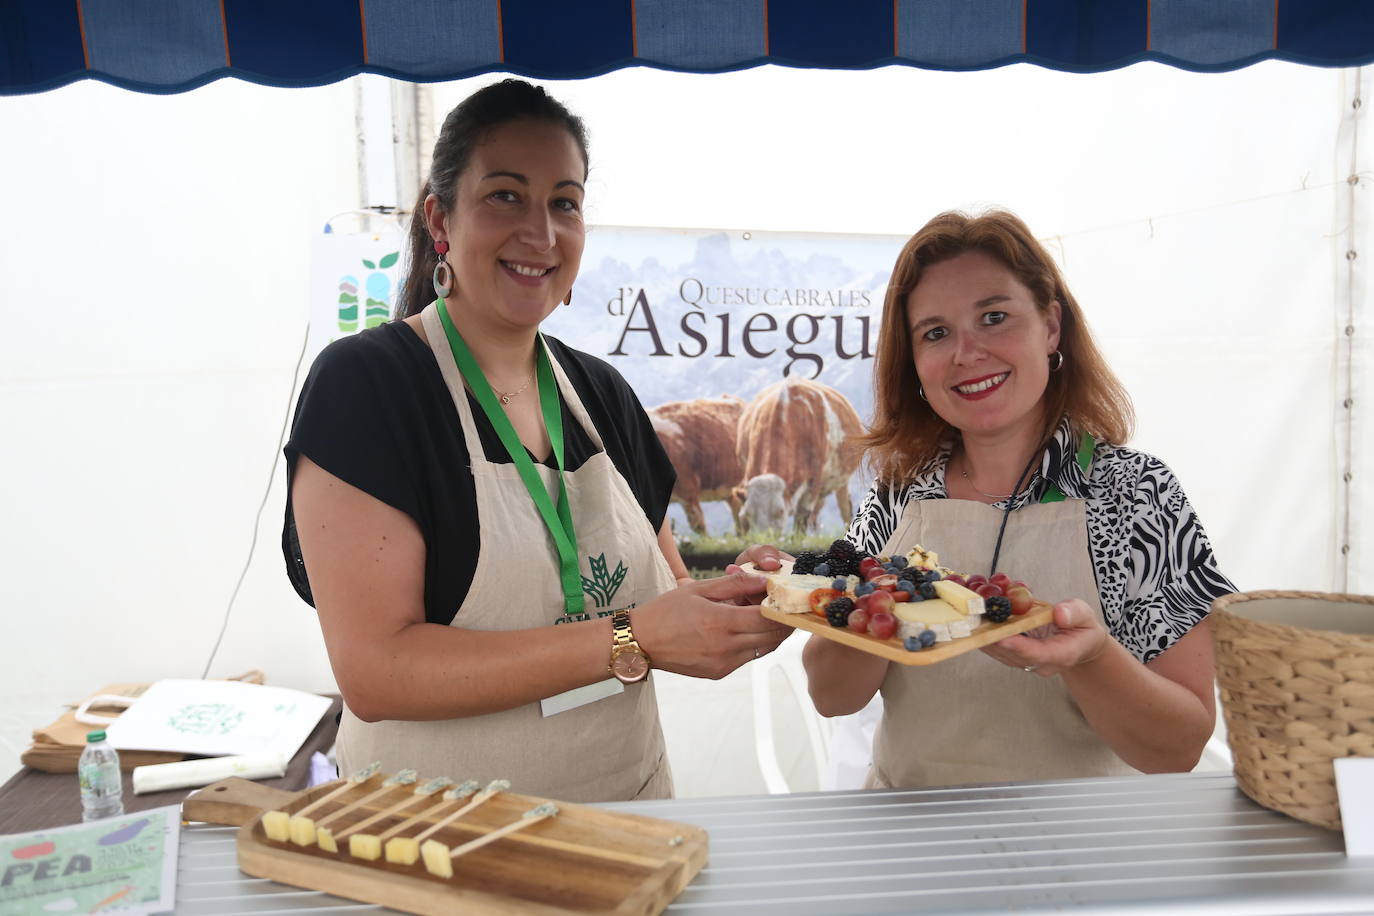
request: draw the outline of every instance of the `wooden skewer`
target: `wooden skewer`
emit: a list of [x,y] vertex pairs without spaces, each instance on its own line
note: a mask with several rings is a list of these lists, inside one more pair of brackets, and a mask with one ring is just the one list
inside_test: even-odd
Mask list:
[[453,859],[486,845],[519,830],[554,816],[559,812],[557,806],[551,803],[544,803],[524,813],[520,820],[511,823],[452,849],[448,858]]
[[439,802],[420,812],[382,833],[378,838],[383,842],[424,820],[432,816],[440,809],[453,802],[469,797],[479,789],[479,783],[475,780],[468,780],[463,783],[445,792]]
[[503,779],[497,779],[491,781],[483,791],[475,796],[471,802],[437,822],[414,838],[418,842],[422,842],[439,830],[463,815],[474,809],[501,791],[509,789],[510,781]]
[[357,771],[343,783],[323,796],[293,814],[294,817],[304,817],[354,786],[367,781],[379,772],[381,764],[379,760]]
[[412,769],[403,769],[385,780],[380,787],[362,798],[340,808],[336,811],[320,819],[316,824],[317,828],[326,826],[345,814],[367,803],[384,794],[399,785],[407,785],[415,782],[417,775],[416,771]]
[[351,835],[416,803],[451,785],[453,781],[446,777],[436,777],[423,784],[416,787],[413,794],[334,835],[335,842],[341,841]]
[[554,816],[559,812],[555,804],[545,803],[525,812],[520,819],[452,849],[436,840],[429,840],[422,845],[423,860],[426,870],[438,877],[446,879],[453,877],[453,860],[458,857],[541,821]]

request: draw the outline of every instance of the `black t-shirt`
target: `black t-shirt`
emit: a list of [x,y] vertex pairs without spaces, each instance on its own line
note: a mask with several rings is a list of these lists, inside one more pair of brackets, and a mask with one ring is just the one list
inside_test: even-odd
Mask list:
[[[460,420],[431,349],[407,324],[396,321],[338,340],[324,349],[313,365],[299,397],[290,439],[286,445],[288,492],[282,544],[289,577],[302,599],[314,605],[296,533],[289,488],[298,455],[304,454],[329,473],[412,517],[420,529],[426,546],[425,611],[427,621],[448,625],[464,599],[476,569],[480,542],[475,488]],[[655,531],[662,525],[676,475],[636,395],[621,376],[605,362],[545,336],[552,357],[560,363],[587,410],[615,467],[624,477]],[[599,451],[563,403],[566,470],[575,470]],[[479,437],[488,462],[512,463],[502,443],[472,394],[468,394]]]

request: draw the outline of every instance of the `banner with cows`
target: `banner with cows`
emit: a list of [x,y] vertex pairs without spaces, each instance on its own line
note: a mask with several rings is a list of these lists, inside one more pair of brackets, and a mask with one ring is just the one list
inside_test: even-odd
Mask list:
[[545,323],[544,331],[611,363],[628,379],[649,412],[679,476],[669,517],[689,567],[718,568],[745,543],[766,538],[788,547],[827,543],[841,532],[869,483],[842,442],[869,420],[872,400],[871,369],[885,285],[904,237],[596,228],[590,231],[571,305],[559,308]]

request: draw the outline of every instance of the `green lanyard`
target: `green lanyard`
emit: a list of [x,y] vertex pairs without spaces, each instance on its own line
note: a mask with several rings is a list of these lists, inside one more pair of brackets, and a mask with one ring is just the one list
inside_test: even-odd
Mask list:
[[558,554],[565,612],[568,617],[584,613],[585,601],[579,569],[576,537],[564,482],[564,446],[560,397],[542,336],[537,341],[537,382],[543,419],[552,444],[559,484],[558,501],[556,510],[534,464],[478,365],[449,316],[443,300],[438,299],[437,309],[456,364],[501,440],[552,537]]

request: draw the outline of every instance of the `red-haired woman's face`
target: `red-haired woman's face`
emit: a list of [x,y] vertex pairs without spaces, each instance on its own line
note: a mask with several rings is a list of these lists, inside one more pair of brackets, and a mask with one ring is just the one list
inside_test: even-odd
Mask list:
[[998,259],[978,251],[970,251],[923,269],[920,281],[908,297],[906,312],[916,370],[930,406],[940,417],[969,436],[1000,437],[1028,428],[1038,434],[1042,420],[1040,407],[1048,379],[1048,356],[1058,348],[1061,306],[1054,301],[1043,311],[1036,306],[1032,293]]

